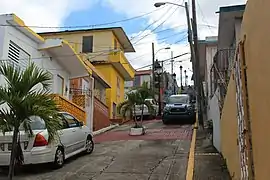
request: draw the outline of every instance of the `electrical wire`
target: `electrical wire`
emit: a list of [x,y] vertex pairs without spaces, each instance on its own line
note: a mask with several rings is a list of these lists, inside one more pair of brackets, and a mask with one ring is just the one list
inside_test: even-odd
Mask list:
[[[184,55],[182,54],[178,55],[173,57],[174,58],[169,58],[164,60],[160,60],[159,62],[163,62],[168,61],[172,59],[175,59]],[[153,66],[151,65],[153,64],[150,64],[143,66],[136,69],[137,70],[149,67]],[[189,54],[189,53],[190,52],[186,53]],[[188,60],[190,60],[189,58]],[[184,52],[184,54],[185,54],[185,53]]]
[[43,29],[41,28],[52,29],[70,29],[87,28],[91,28],[101,26],[105,26],[114,24],[128,21],[141,18],[145,16],[149,15],[155,12],[160,10],[161,9],[156,9],[150,12],[146,13],[140,15],[125,19],[109,22],[105,23],[95,24],[85,25],[69,26],[38,26],[28,25],[30,26],[23,25],[25,26],[18,25],[4,24],[0,24],[0,26],[5,26],[22,27],[37,28]]
[[164,24],[176,11],[177,10],[180,8],[179,7],[175,8],[175,10],[163,21],[156,27],[152,30],[150,30],[152,31],[148,33],[132,44],[135,45],[142,40],[148,36],[152,34],[151,33],[155,32],[155,30],[156,30]]

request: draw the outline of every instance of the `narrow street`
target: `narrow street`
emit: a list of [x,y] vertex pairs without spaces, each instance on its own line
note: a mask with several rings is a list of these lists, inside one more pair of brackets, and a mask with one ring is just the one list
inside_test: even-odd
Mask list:
[[[87,180],[91,179],[96,180],[176,180],[184,180],[186,175],[188,156],[192,134],[192,125],[163,125],[161,121],[148,121],[144,123],[147,128],[147,134],[139,137],[130,137],[128,134],[129,127],[133,124],[126,124],[119,127],[118,128],[95,137],[96,146],[92,155],[81,155],[68,160],[63,168],[56,170],[52,170],[49,165],[38,165],[26,167],[16,176],[15,180],[45,180],[49,179],[62,180]],[[1,174],[0,179],[4,177],[4,174]]]

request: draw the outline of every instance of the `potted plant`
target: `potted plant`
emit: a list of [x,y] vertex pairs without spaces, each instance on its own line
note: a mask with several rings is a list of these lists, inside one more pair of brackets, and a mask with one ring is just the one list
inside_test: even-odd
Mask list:
[[[143,83],[143,85],[134,91],[127,93],[127,100],[118,105],[118,113],[121,114],[122,117],[125,118],[129,111],[131,117],[133,117],[135,125],[132,128],[131,126],[130,132],[129,134],[133,136],[140,135],[144,135],[145,133],[145,128],[143,125],[143,117],[144,107],[146,106],[150,112],[153,112],[154,110],[153,105],[149,102],[145,100],[150,97],[152,96],[151,91],[148,87],[148,85],[147,83]],[[138,123],[138,122],[135,115],[135,109],[136,105],[142,106],[141,107],[141,114],[140,123]]]

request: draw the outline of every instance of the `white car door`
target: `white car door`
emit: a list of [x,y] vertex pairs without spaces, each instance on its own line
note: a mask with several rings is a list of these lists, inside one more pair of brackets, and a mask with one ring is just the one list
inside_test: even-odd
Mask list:
[[73,136],[73,131],[69,126],[67,122],[64,118],[63,116],[62,123],[63,121],[63,126],[61,130],[59,132],[59,136],[61,144],[63,145],[65,150],[65,154],[67,155],[73,152],[74,150],[73,146],[75,139],[70,138]]
[[63,113],[63,115],[68,124],[69,128],[72,132],[72,137],[69,138],[73,141],[72,142],[73,151],[76,151],[80,149],[84,148],[86,139],[86,136],[84,132],[83,131],[82,127],[77,119],[71,115],[67,113]]

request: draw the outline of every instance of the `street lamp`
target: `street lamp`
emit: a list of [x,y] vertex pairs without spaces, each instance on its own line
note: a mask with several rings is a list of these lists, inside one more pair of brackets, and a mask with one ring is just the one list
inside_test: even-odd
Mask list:
[[164,47],[166,48],[162,48],[156,51],[155,56],[159,51],[164,50],[168,50],[172,48],[168,47]]
[[155,7],[159,7],[167,4],[170,4],[182,7],[186,8],[185,7],[185,6],[178,4],[170,2],[158,2],[154,4]]
[[183,66],[181,64],[180,69],[180,80],[181,86],[181,90],[183,90],[182,76],[182,72]]
[[187,73],[186,75],[187,71],[185,70],[184,69],[185,82],[185,86],[187,86]]
[[156,59],[154,67],[155,74],[159,75],[158,76],[158,105],[159,103],[158,111],[158,115],[161,116],[161,101],[160,86],[161,88],[160,83],[160,77],[162,73],[162,67]]
[[173,93],[176,94],[176,89],[175,85],[176,81],[176,74],[174,73],[172,74],[173,82]]

